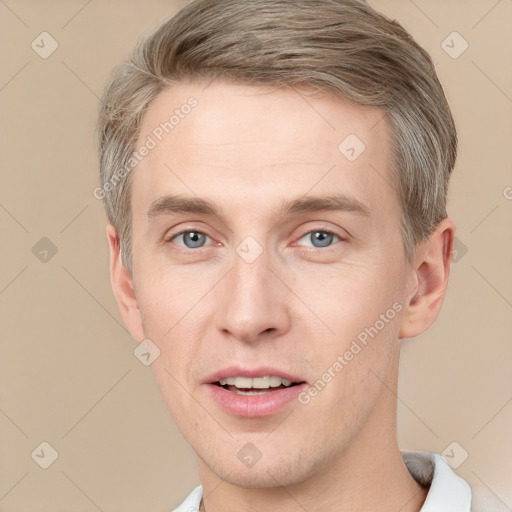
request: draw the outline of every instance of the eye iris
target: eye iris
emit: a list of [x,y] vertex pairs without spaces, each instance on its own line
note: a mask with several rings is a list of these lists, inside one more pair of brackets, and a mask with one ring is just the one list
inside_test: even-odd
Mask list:
[[314,246],[319,247],[325,247],[331,244],[333,240],[333,235],[329,233],[322,231],[317,231],[312,233],[311,234],[311,239]]
[[186,246],[190,248],[196,248],[202,246],[205,240],[205,235],[201,233],[197,232],[190,231],[183,234],[183,240]]

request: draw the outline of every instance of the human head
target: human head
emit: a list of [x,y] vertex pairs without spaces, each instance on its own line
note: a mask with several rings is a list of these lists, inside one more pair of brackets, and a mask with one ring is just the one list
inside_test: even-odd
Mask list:
[[[162,354],[151,364],[167,404],[181,430],[205,465],[235,485],[270,487],[269,469],[284,483],[296,483],[324,469],[343,453],[357,455],[352,446],[371,446],[393,436],[396,396],[386,392],[395,388],[400,337],[412,337],[428,327],[439,311],[447,281],[451,226],[443,208],[427,213],[423,210],[444,194],[450,167],[440,163],[455,152],[454,132],[441,143],[439,136],[450,128],[442,122],[450,111],[440,109],[434,93],[424,91],[425,83],[438,83],[428,58],[397,25],[377,17],[366,4],[357,2],[196,2],[143,43],[106,89],[100,132],[105,148],[111,136],[112,152],[104,151],[103,171],[140,148],[175,106],[189,104],[188,113],[128,174],[132,186],[129,208],[110,217],[111,275],[120,311],[133,336],[140,341],[149,337]],[[330,375],[332,382],[311,401],[290,405],[291,421],[283,411],[247,422],[216,407],[208,393],[217,388],[218,372],[265,372],[270,365],[297,377],[299,386],[313,386],[321,376]],[[403,218],[405,201],[412,206],[416,198],[424,215],[414,222],[436,228],[419,253],[416,247],[413,273],[405,265],[413,259],[404,250]],[[306,223],[317,233],[338,226],[340,241],[333,249],[302,248]],[[405,148],[405,126],[411,126],[409,149],[416,162],[401,165],[416,184],[410,191],[398,178],[397,147]],[[196,251],[177,243],[177,223],[212,241],[205,249]],[[352,162],[339,149],[339,135],[357,134],[367,148]],[[130,220],[133,275],[121,263],[119,248],[125,219]],[[342,213],[304,203],[315,196],[325,199],[331,194],[345,194]],[[247,471],[237,452],[254,444],[265,455],[255,470]],[[346,58],[337,80],[333,64],[319,64],[324,54]],[[127,183],[112,183],[107,176],[103,182],[115,184],[112,195],[127,198]],[[415,59],[402,52],[392,60],[387,53],[406,44]],[[239,251],[252,251],[259,243],[261,252],[250,262]],[[119,144],[128,131],[137,140],[132,146]],[[402,78],[390,76],[387,66],[403,70]],[[425,163],[439,163],[427,177]],[[385,100],[396,109],[386,113]],[[349,35],[331,35],[344,28]],[[371,207],[357,207],[354,198]],[[430,80],[420,73],[431,70]],[[246,25],[256,23],[252,34]],[[419,300],[410,295],[419,289]]]
[[393,183],[402,206],[402,232],[405,255],[410,262],[417,243],[427,238],[441,219],[446,218],[446,197],[449,177],[456,159],[457,139],[453,119],[430,57],[398,23],[375,11],[362,0],[257,0],[250,2],[197,0],[186,7],[138,44],[129,60],[119,65],[112,74],[102,97],[98,126],[101,168],[101,186],[94,195],[103,198],[110,223],[115,226],[120,240],[123,258],[128,269],[132,267],[130,185],[132,177],[130,159],[133,155],[142,118],[148,105],[168,85],[186,79],[213,80],[220,77],[241,83],[296,87],[308,85],[361,105],[381,107],[393,130]]

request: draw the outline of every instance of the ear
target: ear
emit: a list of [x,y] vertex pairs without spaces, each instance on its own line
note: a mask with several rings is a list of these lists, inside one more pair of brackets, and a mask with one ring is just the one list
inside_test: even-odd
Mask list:
[[407,305],[403,314],[399,334],[399,338],[412,338],[426,331],[438,316],[446,293],[451,265],[455,232],[455,225],[452,219],[446,218],[439,223],[435,230],[426,241],[421,243],[418,247],[415,254],[414,263],[411,269],[410,284],[406,300]]
[[110,249],[110,271],[111,283],[118,307],[124,322],[131,334],[137,341],[141,341],[145,338],[142,323],[142,319],[134,291],[132,276],[128,269],[125,266],[122,260],[120,246],[120,242],[115,229],[112,225],[107,225],[107,237]]

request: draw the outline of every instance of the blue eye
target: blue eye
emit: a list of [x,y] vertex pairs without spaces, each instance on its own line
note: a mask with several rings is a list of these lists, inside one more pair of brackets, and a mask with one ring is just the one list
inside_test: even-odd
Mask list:
[[199,248],[203,246],[210,238],[203,233],[196,231],[185,231],[176,235],[171,239],[174,241],[181,239],[182,243],[177,243],[177,245],[181,245],[185,247],[190,249]]
[[324,230],[319,230],[317,231],[312,231],[304,235],[300,240],[301,241],[305,240],[310,243],[309,247],[310,246],[318,248],[327,247],[333,244],[335,238],[341,241],[341,238],[336,234],[332,232]]

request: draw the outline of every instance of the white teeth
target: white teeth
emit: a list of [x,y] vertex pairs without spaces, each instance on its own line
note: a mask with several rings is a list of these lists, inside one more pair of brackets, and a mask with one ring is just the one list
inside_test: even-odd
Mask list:
[[244,388],[242,389],[252,388],[252,383],[253,379],[244,377],[237,377],[236,376],[234,385],[238,388]]
[[291,386],[292,382],[290,380],[275,376],[266,376],[262,377],[253,378],[241,377],[230,377],[222,379],[219,382],[222,386],[227,385],[233,385],[240,389],[267,389],[280,386],[281,384],[287,387]]
[[270,384],[269,382],[270,387],[277,387],[281,385],[281,378],[273,376],[271,377],[270,378]]
[[263,389],[267,389],[271,386],[269,385],[270,381],[270,377],[266,376],[265,377],[255,378],[252,379],[252,388]]
[[235,385],[235,378],[233,377],[228,377],[230,378],[222,379],[219,381],[221,385]]

